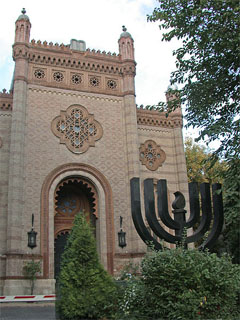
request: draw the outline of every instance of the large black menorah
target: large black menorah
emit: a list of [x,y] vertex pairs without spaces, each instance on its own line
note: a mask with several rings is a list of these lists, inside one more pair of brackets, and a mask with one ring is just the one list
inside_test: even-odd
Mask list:
[[[166,180],[158,180],[157,185],[157,202],[158,218],[155,211],[155,205],[154,186],[153,179],[146,179],[144,182],[144,198],[145,214],[148,225],[155,235],[166,242],[177,244],[184,241],[186,247],[188,243],[196,242],[204,238],[203,242],[199,247],[200,251],[206,248],[211,248],[221,233],[224,221],[221,189],[221,185],[216,183],[212,185],[212,202],[211,200],[210,185],[206,183],[201,184],[199,189],[196,182],[189,183],[190,216],[186,222],[185,198],[182,193],[178,191],[174,193],[175,199],[172,204],[173,219],[169,213],[168,208],[167,185]],[[156,250],[161,250],[162,246],[151,233],[145,224],[141,211],[140,189],[139,178],[132,178],[130,182],[131,190],[131,205],[133,222],[138,233],[142,240],[147,244],[152,243]],[[197,225],[196,230],[189,236],[184,235],[184,229],[192,229]],[[164,229],[163,224],[174,231],[172,235]],[[199,201],[199,190],[201,197],[201,207]]]

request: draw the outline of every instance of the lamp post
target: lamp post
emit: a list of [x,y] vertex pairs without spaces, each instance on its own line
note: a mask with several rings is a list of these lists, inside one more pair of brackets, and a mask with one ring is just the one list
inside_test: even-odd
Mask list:
[[32,249],[36,247],[37,246],[36,242],[37,232],[33,230],[35,229],[33,228],[34,220],[34,214],[32,214],[32,227],[31,231],[28,232],[28,247]]
[[127,245],[126,242],[126,232],[123,232],[122,228],[122,224],[123,218],[124,217],[120,216],[120,231],[118,233],[118,239],[119,247],[123,248],[122,249]]

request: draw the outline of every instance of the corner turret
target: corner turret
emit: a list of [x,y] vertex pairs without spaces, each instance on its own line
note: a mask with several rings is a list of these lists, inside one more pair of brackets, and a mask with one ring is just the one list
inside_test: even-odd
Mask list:
[[119,52],[122,57],[122,60],[134,60],[134,44],[133,46],[134,41],[130,33],[128,31],[127,33],[127,28],[124,26],[122,26],[122,28],[123,32],[121,34],[118,42],[119,44]]
[[22,13],[18,18],[16,21],[15,26],[16,24],[15,33],[15,43],[20,42],[24,43],[28,43],[30,39],[30,34],[31,24],[29,18],[26,14],[26,11],[24,7],[21,12]]

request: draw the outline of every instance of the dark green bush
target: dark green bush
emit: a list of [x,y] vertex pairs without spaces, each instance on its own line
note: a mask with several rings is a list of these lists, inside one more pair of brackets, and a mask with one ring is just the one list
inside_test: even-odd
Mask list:
[[89,225],[82,214],[78,214],[75,218],[74,225],[68,240],[63,256],[59,280],[59,289],[57,303],[56,302],[57,311],[61,319],[67,320],[70,319],[97,319],[105,317],[112,318],[115,311],[116,287],[110,275],[105,271],[98,258],[94,236]]
[[240,314],[237,308],[237,295],[240,284],[239,273],[239,266],[232,264],[230,260],[226,257],[219,258],[214,254],[200,252],[196,250],[185,250],[181,248],[173,250],[166,250],[149,254],[143,259],[142,266],[142,275],[139,281],[132,281],[125,292],[125,296],[120,307],[126,319],[180,319],[184,320],[199,319],[238,319]]

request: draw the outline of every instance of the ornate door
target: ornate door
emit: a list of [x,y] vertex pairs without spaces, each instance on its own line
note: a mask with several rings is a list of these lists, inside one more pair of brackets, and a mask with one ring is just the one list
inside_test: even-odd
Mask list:
[[74,221],[74,217],[77,213],[82,212],[85,214],[87,220],[94,228],[96,231],[97,207],[98,200],[97,198],[97,194],[94,187],[91,183],[80,178],[68,178],[61,182],[57,187],[55,193],[55,214],[54,219],[55,239],[54,262],[55,278],[59,276],[60,268],[61,256],[64,251],[65,246]]
[[54,261],[54,276],[57,280],[60,270],[61,257],[64,251],[64,249],[66,245],[68,236],[69,236],[69,232],[67,231],[65,232],[63,232],[59,233],[55,239],[55,244]]

